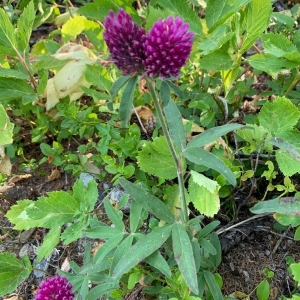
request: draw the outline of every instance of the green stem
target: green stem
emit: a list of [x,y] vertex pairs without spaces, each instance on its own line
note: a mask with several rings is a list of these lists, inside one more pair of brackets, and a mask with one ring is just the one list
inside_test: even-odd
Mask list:
[[287,90],[285,94],[285,95],[287,98],[289,94],[293,88],[297,85],[300,80],[300,73],[298,69],[297,70],[297,74],[291,84]]
[[185,195],[184,184],[183,173],[183,169],[184,161],[182,155],[177,154],[170,135],[165,119],[161,106],[160,101],[157,96],[155,89],[155,81],[148,77],[145,78],[150,93],[153,99],[154,104],[157,115],[158,118],[162,127],[163,132],[166,138],[171,154],[176,166],[177,172],[178,183],[179,187],[181,203],[182,204],[183,220],[184,224],[186,224],[188,220],[188,216],[187,203]]

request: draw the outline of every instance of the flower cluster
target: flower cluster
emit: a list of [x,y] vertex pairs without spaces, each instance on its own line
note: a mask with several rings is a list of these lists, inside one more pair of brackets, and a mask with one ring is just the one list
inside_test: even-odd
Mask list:
[[65,277],[55,276],[55,277],[49,278],[43,282],[40,285],[36,295],[35,300],[73,300],[76,294],[72,292],[72,286]]
[[104,38],[111,54],[111,58],[124,75],[141,74],[146,76],[167,78],[172,76],[177,77],[181,68],[186,62],[189,57],[192,48],[194,33],[188,31],[189,27],[189,23],[184,23],[180,17],[174,18],[170,16],[165,20],[159,19],[147,33],[135,23],[132,20],[131,16],[121,8],[116,15],[111,10],[109,16],[105,18],[104,26],[105,26]]

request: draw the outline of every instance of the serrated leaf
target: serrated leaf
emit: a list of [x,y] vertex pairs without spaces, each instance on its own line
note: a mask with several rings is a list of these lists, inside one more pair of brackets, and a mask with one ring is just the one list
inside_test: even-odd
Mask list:
[[171,11],[173,16],[175,17],[180,16],[185,22],[189,22],[191,31],[192,31],[199,35],[202,35],[202,26],[199,18],[195,12],[187,2],[188,1],[182,0],[156,0],[156,4],[158,4],[163,7],[163,8]]
[[170,151],[165,137],[161,136],[159,137],[153,139],[155,140],[145,142],[141,151],[139,151],[137,158],[141,170],[153,175],[167,179],[174,179],[177,175],[177,171],[176,166]]
[[271,1],[257,0],[252,0],[247,7],[245,13],[241,28],[241,29],[245,31],[245,35],[243,37],[243,43],[241,47],[240,52],[242,53],[249,49],[252,45],[259,37],[268,26],[272,10],[272,6]]
[[[269,140],[275,146],[279,148],[288,154],[295,160],[300,163],[300,156],[299,149],[292,144],[280,138],[276,137]],[[296,140],[294,140],[297,142],[300,142]]]
[[251,212],[256,214],[267,213],[280,213],[285,214],[289,216],[300,216],[300,198],[292,197],[283,197],[279,199],[277,198],[272,200],[264,201],[258,203],[253,206],[250,210]]
[[21,73],[21,71],[13,69],[0,68],[0,77],[6,77],[21,79],[25,80],[29,80],[30,78],[28,74],[29,73]]
[[75,15],[75,16],[71,18],[62,26],[61,31],[63,42],[66,43],[70,41],[73,38],[80,34],[85,28],[85,17],[77,15]]
[[291,130],[297,123],[300,117],[300,113],[297,107],[288,99],[284,97],[277,97],[274,101],[270,102],[266,102],[262,108],[258,116],[259,121],[261,126],[265,128],[274,135],[276,135],[281,132]]
[[35,14],[34,1],[30,1],[28,5],[24,8],[23,12],[18,20],[17,25],[18,48],[18,50],[23,51],[25,51],[29,46],[29,42],[31,35],[35,18]]
[[285,176],[291,176],[297,173],[300,173],[300,162],[292,157],[291,155],[280,149],[275,151],[276,160],[281,171]]
[[207,6],[205,12],[205,16],[207,27],[209,28],[210,32],[216,28],[217,26],[222,24],[229,18],[234,14],[238,12],[243,6],[247,5],[250,1],[251,0],[243,0],[239,1],[229,0],[225,0],[221,2],[218,0],[210,0],[207,2]]
[[35,227],[40,227],[51,228],[54,226],[60,226],[69,222],[73,222],[75,212],[79,211],[80,202],[68,193],[63,191],[56,191],[54,192],[49,192],[47,197],[39,197],[37,201],[35,201],[33,205],[29,206],[26,211],[29,219],[36,223]]
[[179,111],[179,110],[171,97],[168,103],[165,108],[165,113],[167,120],[171,137],[176,146],[177,147],[182,150],[185,148],[186,144],[186,134],[184,126],[183,127],[182,117]]
[[214,170],[215,170],[224,176],[232,185],[236,185],[236,180],[234,175],[232,172],[226,165],[223,161],[214,155],[207,151],[203,149],[196,147],[189,147],[184,150],[183,154],[185,158],[194,163],[198,165],[203,165]]
[[228,124],[216,127],[207,130],[195,137],[189,142],[187,147],[202,147],[216,140],[220,137],[228,133],[228,132],[236,130],[241,128],[245,126],[244,125],[238,124]]
[[134,94],[136,85],[137,84],[138,76],[134,76],[129,79],[123,91],[121,98],[119,110],[119,116],[123,126],[128,127],[128,123],[130,119],[131,115],[131,112],[133,105]]
[[13,141],[13,132],[14,124],[10,123],[9,117],[8,116],[2,104],[0,104],[0,145],[2,145],[11,144]]
[[83,231],[86,227],[88,224],[89,217],[81,217],[79,220],[67,227],[64,231],[61,236],[61,240],[63,240],[64,244],[67,245],[83,236]]
[[124,255],[115,268],[111,276],[113,280],[119,280],[122,276],[124,274],[135,266],[141,261],[153,253],[162,246],[162,245],[170,236],[173,225],[166,225],[162,227],[158,227],[148,234],[138,240],[130,249],[125,256]]
[[48,257],[52,252],[55,246],[58,244],[61,231],[61,227],[59,226],[55,226],[50,230],[44,238],[43,240],[43,244],[42,245],[38,247],[37,254],[36,263],[38,263],[44,258]]
[[195,207],[200,213],[210,217],[213,217],[218,211],[220,207],[220,200],[218,194],[220,187],[217,182],[212,180],[208,178],[203,175],[191,170],[191,176],[189,180],[189,185],[188,189],[191,201]]
[[153,215],[162,220],[169,223],[173,223],[175,219],[171,212],[169,210],[167,206],[160,200],[156,197],[145,191],[139,187],[128,181],[123,178],[119,178],[119,182],[121,185],[126,191],[126,192],[130,194],[132,198],[136,201],[146,210],[152,213]]
[[96,86],[101,90],[105,91],[109,91],[112,87],[112,83],[110,79],[110,75],[107,69],[103,67],[100,65],[87,65],[85,73],[85,77],[87,81]]
[[0,297],[13,292],[21,282],[29,276],[32,270],[32,268],[28,256],[25,256],[20,260],[15,257],[9,253],[0,253]]
[[168,8],[161,9],[155,8],[150,4],[148,10],[149,10],[146,21],[145,28],[147,32],[148,32],[153,25],[159,18],[163,19],[167,19],[171,14],[172,16],[172,11]]
[[34,91],[32,87],[26,82],[20,79],[14,78],[0,78],[0,101],[20,100],[20,99],[28,101],[32,101],[37,100],[37,96]]
[[174,257],[178,265],[180,271],[186,283],[191,290],[194,294],[198,294],[199,291],[198,286],[196,267],[191,242],[189,236],[181,223],[175,223],[172,229],[172,241],[173,245]]
[[230,55],[221,50],[217,50],[204,56],[200,59],[200,68],[208,70],[227,70],[232,68],[233,62]]
[[2,8],[0,8],[0,54],[12,56],[17,56],[16,48],[17,44],[16,42],[16,38],[13,25],[10,21],[8,16]]

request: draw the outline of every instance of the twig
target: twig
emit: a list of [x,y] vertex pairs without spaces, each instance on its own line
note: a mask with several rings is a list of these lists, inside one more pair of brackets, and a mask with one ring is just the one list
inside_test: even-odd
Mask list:
[[277,242],[272,252],[272,254],[276,254],[275,253],[277,250],[284,237],[286,237],[286,235],[290,229],[291,227],[290,225],[285,231],[278,241]]

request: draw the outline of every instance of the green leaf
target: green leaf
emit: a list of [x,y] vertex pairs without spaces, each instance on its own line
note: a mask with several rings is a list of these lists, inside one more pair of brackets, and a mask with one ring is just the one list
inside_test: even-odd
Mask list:
[[198,294],[199,291],[198,286],[197,275],[195,261],[192,247],[190,239],[185,229],[181,223],[175,223],[172,230],[172,239],[173,245],[174,257],[178,265],[180,271],[186,283],[191,290],[194,294]]
[[270,291],[270,287],[269,283],[266,279],[262,281],[261,281],[257,287],[256,292],[256,294],[259,300],[265,300],[269,299]]
[[20,79],[14,78],[0,78],[0,101],[4,101],[17,100],[21,99],[25,101],[32,101],[37,100],[37,96],[34,91],[32,87],[26,82]]
[[177,175],[177,171],[176,166],[167,143],[167,139],[163,136],[159,136],[161,137],[154,138],[153,141],[149,141],[145,142],[141,151],[140,150],[137,159],[141,170],[150,174],[167,179],[174,179]]
[[220,221],[214,221],[208,224],[200,230],[199,235],[198,233],[198,238],[202,238],[206,236],[212,232],[220,223]]
[[242,23],[241,30],[245,31],[245,35],[243,37],[243,43],[241,47],[240,52],[242,53],[249,49],[252,45],[260,36],[263,32],[268,26],[272,10],[272,6],[271,1],[257,0],[252,0],[246,8],[244,18]]
[[277,97],[274,101],[270,102],[266,102],[263,106],[258,116],[259,121],[261,126],[262,126],[272,133],[272,135],[276,135],[281,132],[285,131],[290,130],[296,125],[300,117],[300,112],[296,106],[288,99],[284,97]]
[[286,141],[280,138],[276,137],[269,140],[275,146],[281,149],[287,153],[292,157],[298,162],[300,163],[300,156],[299,149],[293,145]]
[[192,31],[199,35],[202,35],[202,26],[199,18],[195,12],[191,7],[186,0],[156,0],[156,4],[158,4],[165,9],[169,10],[171,11],[173,16],[175,17],[180,16],[185,22],[189,22],[191,31]]
[[15,257],[9,253],[0,253],[0,296],[3,296],[7,294],[11,293],[16,290],[19,284],[31,274],[32,268],[28,256],[25,256],[20,260]]
[[109,109],[112,110],[113,110],[112,103],[116,97],[120,89],[129,81],[131,77],[129,75],[127,76],[123,76],[117,79],[113,84],[109,92],[110,92],[111,98],[111,102],[107,104]]
[[[124,255],[115,268],[112,274],[113,280],[118,281],[122,276],[124,274],[138,264],[142,260],[150,255],[162,246],[162,245],[170,236],[173,225],[166,225],[162,227],[158,227],[148,234],[138,240],[130,249],[125,256]],[[150,198],[146,200],[151,201]]]
[[58,244],[61,231],[61,230],[60,226],[56,226],[52,228],[44,238],[43,240],[43,244],[39,247],[38,246],[36,263],[38,263],[44,258],[48,257],[52,252],[55,246]]
[[112,238],[112,237],[121,233],[122,233],[119,229],[105,225],[100,225],[100,224],[97,226],[93,226],[93,228],[89,228],[85,230],[84,231],[85,235],[90,238],[97,239],[107,239]]
[[0,54],[11,56],[17,56],[16,47],[17,49],[16,38],[16,37],[12,23],[10,21],[8,16],[2,8],[0,8]]
[[[105,283],[106,284],[99,284],[95,287],[91,289],[88,293],[85,298],[85,300],[96,300],[103,295],[114,290],[119,288],[118,284],[117,283],[113,284],[109,284]],[[86,3],[85,7],[87,5]]]
[[264,201],[258,203],[253,206],[250,210],[251,212],[256,214],[267,213],[280,213],[285,214],[291,216],[300,216],[300,198],[292,197],[283,197],[279,199],[277,198],[272,200]]
[[86,80],[91,83],[91,84],[96,86],[101,90],[106,91],[110,90],[110,93],[114,92],[115,94],[116,92],[115,96],[111,95],[112,101],[116,96],[118,92],[118,90],[113,90],[112,88],[112,84],[110,79],[110,75],[107,69],[100,65],[87,65],[86,67],[85,76]]
[[80,219],[66,228],[61,236],[61,239],[65,245],[69,244],[74,241],[78,239],[83,236],[83,230],[88,224],[89,218],[87,215],[86,217],[82,216],[81,215]]
[[216,255],[217,253],[216,249],[214,247],[210,242],[210,241],[205,238],[201,238],[200,240],[199,238],[199,245],[210,254],[212,255]]
[[18,70],[12,69],[1,68],[0,71],[0,77],[10,77],[20,79],[27,80],[31,79],[30,78],[28,74],[29,73],[24,73]]
[[224,24],[219,26],[210,34],[210,35],[207,39],[201,42],[198,49],[202,50],[201,55],[206,55],[218,49],[228,41],[234,36],[234,32],[230,32],[231,30],[229,26]]
[[73,16],[75,17],[68,18],[70,19],[64,24],[63,25],[61,31],[63,42],[66,43],[70,41],[73,38],[82,33],[82,32],[85,28],[85,17],[77,15]]
[[300,239],[300,226],[298,227],[297,228],[294,235],[294,239],[295,241],[299,241]]
[[208,27],[210,32],[216,28],[217,26],[222,24],[229,18],[234,14],[238,12],[243,6],[247,5],[250,1],[251,0],[242,0],[238,1],[232,0],[225,0],[221,2],[218,0],[208,0],[207,5],[207,7],[205,11],[205,16],[207,27]]
[[115,226],[115,228],[122,232],[125,230],[125,226],[122,220],[122,214],[118,213],[114,208],[107,197],[106,199],[105,197],[104,202],[105,211],[108,217],[112,222]]
[[219,286],[214,276],[211,272],[204,270],[203,272],[206,283],[212,295],[214,300],[223,300],[223,296]]
[[119,116],[123,126],[127,127],[131,116],[131,112],[133,105],[134,94],[136,85],[137,84],[138,76],[134,76],[129,79],[123,92],[121,98],[119,110]]
[[191,201],[195,207],[200,213],[210,217],[213,217],[218,211],[220,207],[220,200],[218,194],[220,187],[218,183],[208,178],[203,175],[191,170],[191,176],[189,180],[189,185],[188,189]]
[[158,218],[168,223],[172,223],[176,220],[172,214],[164,203],[156,197],[150,194],[141,188],[128,181],[123,178],[119,178],[119,182],[124,189],[130,194],[134,201],[138,202],[144,209],[150,212]]
[[201,69],[212,70],[227,70],[232,68],[233,62],[231,56],[227,53],[221,50],[217,50],[204,56],[200,59],[200,67]]
[[34,1],[30,1],[28,5],[24,8],[23,12],[18,20],[17,25],[18,48],[18,50],[23,51],[25,51],[29,46],[29,42],[31,35],[35,18],[35,14]]
[[183,127],[182,117],[175,103],[174,102],[171,98],[165,108],[165,113],[167,120],[171,137],[177,147],[182,150],[185,148],[186,144],[186,134],[184,126]]
[[142,277],[143,273],[139,270],[140,271],[135,271],[129,275],[128,282],[128,286],[127,286],[129,290],[133,289],[137,282],[139,282],[139,281]]
[[170,268],[168,264],[159,251],[156,251],[144,259],[150,265],[158,270],[163,274],[168,277],[171,277],[171,272]]
[[[168,104],[171,98],[170,93],[170,87],[167,82],[163,80],[161,83],[160,90],[161,99],[164,107],[166,107]],[[166,110],[165,111],[166,113]]]
[[211,128],[207,130],[195,137],[188,143],[187,148],[192,147],[202,147],[216,140],[220,137],[228,133],[228,132],[236,130],[241,128],[245,126],[240,124],[235,124],[231,123],[233,124],[228,124],[212,128]]
[[147,32],[151,29],[153,25],[159,18],[163,19],[167,19],[170,16],[175,14],[168,8],[161,9],[155,8],[150,4],[148,7],[148,12],[146,21],[145,28]]
[[291,155],[280,149],[275,151],[276,160],[281,171],[285,176],[291,176],[297,173],[300,173],[300,162],[292,157]]
[[236,185],[236,180],[234,175],[230,169],[226,166],[224,162],[214,155],[207,151],[203,149],[196,147],[188,147],[188,148],[184,150],[183,154],[185,158],[186,158],[190,161],[198,165],[203,165],[214,170],[215,170],[224,176],[232,185]]
[[300,284],[300,263],[293,263],[289,265],[291,272],[294,279],[297,283],[298,287]]
[[217,268],[220,264],[222,259],[222,253],[221,244],[218,236],[216,232],[212,232],[209,236],[209,240],[211,244],[216,250],[216,255],[211,255],[210,254],[209,259],[213,266],[213,268]]
[[10,123],[9,117],[8,116],[3,106],[3,105],[0,104],[0,145],[2,145],[11,144],[13,141],[13,132],[14,124]]
[[131,232],[135,232],[139,227],[141,224],[141,214],[143,209],[141,205],[137,202],[136,201],[132,201],[131,203],[130,210],[130,230]]
[[285,226],[291,225],[293,227],[299,226],[300,224],[300,216],[291,216],[279,213],[275,213],[273,216],[279,223]]

